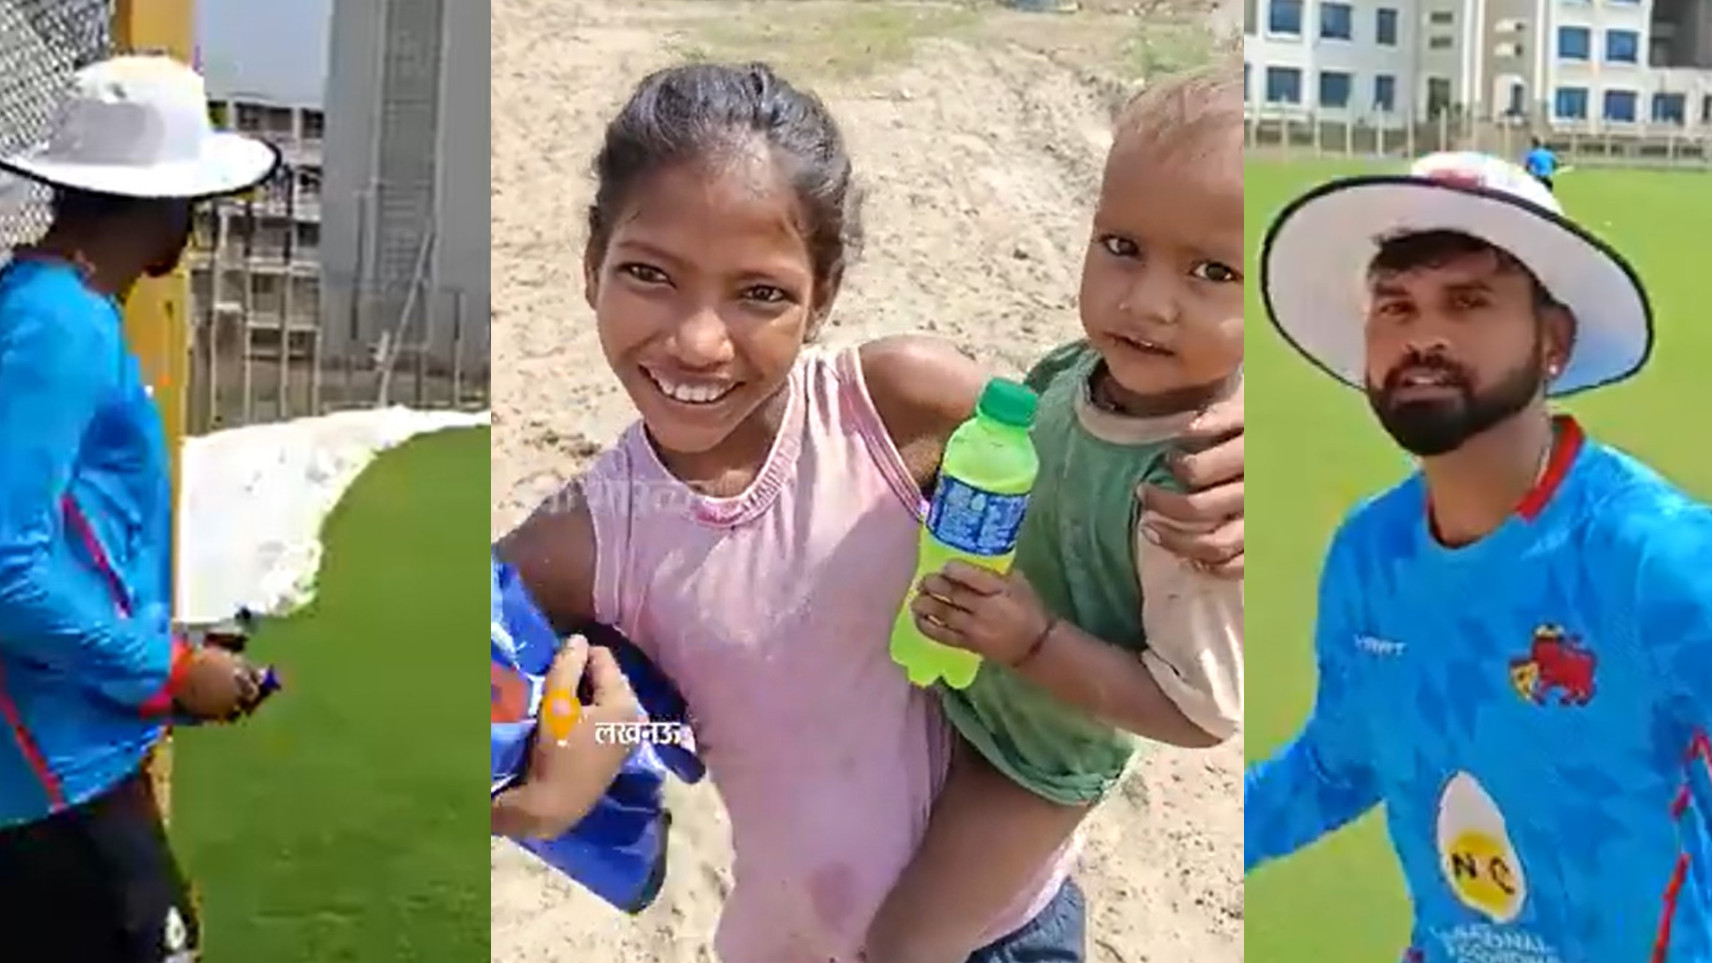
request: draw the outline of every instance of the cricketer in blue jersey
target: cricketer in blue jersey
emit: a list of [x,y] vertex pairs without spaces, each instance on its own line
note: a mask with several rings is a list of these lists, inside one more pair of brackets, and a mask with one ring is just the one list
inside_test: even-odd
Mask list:
[[1554,178],[1560,167],[1559,157],[1540,138],[1533,138],[1529,151],[1523,157],[1523,168],[1550,191],[1554,188]]
[[1249,870],[1290,854],[1381,805],[1413,905],[1413,933],[1402,958],[1413,963],[1703,963],[1712,959],[1712,856],[1706,731],[1712,724],[1712,512],[1633,459],[1587,437],[1572,419],[1552,416],[1546,399],[1619,381],[1640,370],[1651,348],[1650,308],[1638,278],[1617,253],[1561,216],[1549,193],[1517,167],[1485,155],[1428,156],[1406,176],[1362,177],[1326,185],[1294,203],[1271,228],[1262,259],[1269,314],[1285,337],[1318,366],[1366,393],[1381,426],[1420,462],[1420,472],[1355,509],[1334,536],[1322,573],[1315,641],[1319,679],[1313,711],[1299,735],[1274,757],[1251,768],[1245,779],[1245,859]]
[[171,625],[173,512],[163,425],[124,334],[120,301],[140,277],[170,274],[190,237],[194,199],[248,188],[272,173],[278,156],[267,145],[210,130],[201,79],[189,68],[160,57],[120,57],[79,71],[49,142],[0,161],[0,168],[50,187],[53,217],[47,233],[0,268],[0,945],[0,958],[88,963],[190,963],[198,952],[199,924],[167,841],[144,763],[171,718],[227,719],[259,697],[260,673],[224,650],[193,648],[175,639]]

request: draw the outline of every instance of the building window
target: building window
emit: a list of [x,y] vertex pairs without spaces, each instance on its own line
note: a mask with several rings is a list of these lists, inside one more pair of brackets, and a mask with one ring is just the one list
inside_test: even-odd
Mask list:
[[293,112],[289,107],[265,107],[265,124],[267,132],[274,135],[283,135],[290,136],[293,132]]
[[1376,110],[1387,113],[1394,112],[1396,108],[1396,78],[1391,75],[1380,74],[1374,77],[1374,106]]
[[1320,71],[1319,76],[1318,102],[1324,108],[1346,109],[1349,105],[1352,87],[1351,74],[1339,71]]
[[1322,39],[1341,40],[1350,41],[1353,36],[1353,18],[1352,9],[1349,4],[1340,2],[1324,2],[1320,8],[1320,35]]
[[1302,0],[1271,0],[1268,13],[1268,31],[1274,34],[1291,35],[1299,36],[1302,31],[1303,7]]
[[1562,60],[1585,61],[1591,59],[1591,34],[1588,27],[1560,27],[1557,34],[1558,58]]
[[1444,26],[1453,25],[1455,18],[1453,11],[1432,11],[1428,17],[1428,22],[1433,25]]
[[1438,77],[1429,77],[1426,84],[1428,117],[1434,119],[1451,111],[1453,106],[1452,95],[1452,84],[1450,78]]
[[263,131],[264,109],[260,105],[252,103],[238,103],[237,108],[237,129],[242,132],[249,133],[259,133]]
[[1633,64],[1638,63],[1639,35],[1637,31],[1622,29],[1606,30],[1605,41],[1605,61],[1614,63]]
[[1632,123],[1637,120],[1637,108],[1638,96],[1636,92],[1621,90],[1608,90],[1603,93],[1602,114],[1604,120],[1613,122]]
[[1453,44],[1453,38],[1448,36],[1434,36],[1429,38],[1428,47],[1429,50],[1447,50],[1452,48]]
[[1651,101],[1651,118],[1654,123],[1681,125],[1686,124],[1686,98],[1684,94],[1676,93],[1655,93]]
[[1523,117],[1527,115],[1526,96],[1526,89],[1522,83],[1517,82],[1509,85],[1507,91],[1505,116],[1512,118]]
[[1376,43],[1381,46],[1398,46],[1398,10],[1391,8],[1379,8],[1376,12]]
[[1579,87],[1560,87],[1554,92],[1553,111],[1556,118],[1568,120],[1586,120],[1588,116],[1588,89]]
[[1265,74],[1266,90],[1266,102],[1276,104],[1300,104],[1302,77],[1300,69],[1291,67],[1268,67]]

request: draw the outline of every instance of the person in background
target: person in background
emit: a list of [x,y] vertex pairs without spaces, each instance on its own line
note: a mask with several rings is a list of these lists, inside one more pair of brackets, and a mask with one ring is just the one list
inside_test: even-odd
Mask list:
[[1531,147],[1524,157],[1523,165],[1528,174],[1536,179],[1549,191],[1554,191],[1554,178],[1561,166],[1558,156],[1540,138],[1536,137],[1531,139]]
[[0,168],[51,188],[52,223],[37,243],[16,249],[0,273],[0,915],[6,959],[107,963],[186,963],[197,958],[200,931],[185,879],[172,856],[145,764],[172,719],[230,720],[252,707],[261,692],[261,673],[238,656],[216,647],[191,647],[175,637],[171,621],[173,505],[163,424],[123,330],[121,304],[138,279],[172,273],[190,239],[195,201],[254,188],[277,169],[278,153],[262,142],[210,130],[203,81],[193,70],[167,58],[126,56],[80,70],[47,143],[0,161]]

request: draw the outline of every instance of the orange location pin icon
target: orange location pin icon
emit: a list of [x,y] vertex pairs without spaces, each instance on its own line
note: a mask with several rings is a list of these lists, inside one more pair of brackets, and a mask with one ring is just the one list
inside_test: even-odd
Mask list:
[[544,694],[540,712],[540,726],[556,744],[562,746],[567,743],[572,728],[580,721],[581,707],[574,693],[569,688],[554,688]]

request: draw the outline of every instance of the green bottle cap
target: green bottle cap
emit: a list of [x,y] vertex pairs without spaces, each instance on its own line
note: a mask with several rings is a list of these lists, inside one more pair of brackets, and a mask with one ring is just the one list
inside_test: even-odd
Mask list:
[[1021,383],[1001,378],[992,378],[984,388],[977,403],[977,414],[1012,427],[1027,428],[1032,425],[1037,411],[1038,398],[1034,391]]

